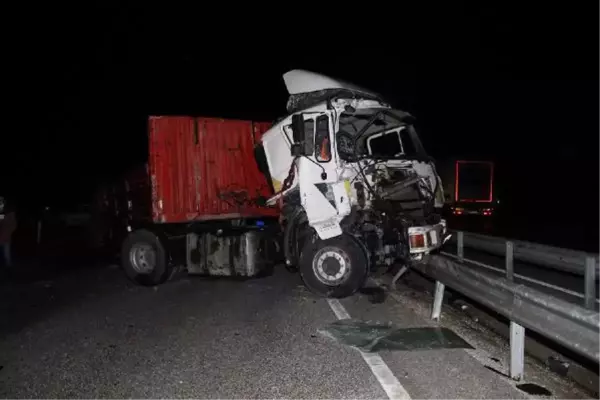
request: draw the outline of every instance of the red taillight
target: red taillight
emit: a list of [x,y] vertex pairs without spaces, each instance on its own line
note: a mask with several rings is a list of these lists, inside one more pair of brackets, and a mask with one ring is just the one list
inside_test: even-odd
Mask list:
[[461,215],[462,213],[462,211],[460,210],[455,210],[454,213],[456,215]]
[[425,238],[424,234],[413,234],[415,235],[411,235],[409,239],[410,243],[410,247],[414,249],[415,248],[421,248],[425,247]]

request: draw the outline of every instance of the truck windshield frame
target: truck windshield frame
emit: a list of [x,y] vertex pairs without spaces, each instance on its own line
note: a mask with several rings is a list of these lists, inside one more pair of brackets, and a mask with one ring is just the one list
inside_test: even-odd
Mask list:
[[402,127],[400,128],[395,128],[382,132],[372,134],[366,138],[366,142],[368,153],[371,157],[378,158],[395,158],[405,155],[403,142],[399,133],[406,128]]
[[[340,125],[336,134],[338,153],[342,160],[351,162],[366,158],[389,159],[407,159],[424,160],[428,158],[418,136],[409,121],[413,119],[407,114],[403,117],[402,112],[389,109],[364,109],[352,114],[343,113],[340,117]],[[394,132],[398,134],[399,150],[392,155],[388,153],[379,154],[370,150],[370,142],[371,138],[381,137]]]

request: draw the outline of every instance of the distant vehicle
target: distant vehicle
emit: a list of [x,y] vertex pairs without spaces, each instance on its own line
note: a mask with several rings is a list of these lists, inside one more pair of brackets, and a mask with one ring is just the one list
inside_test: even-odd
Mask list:
[[479,215],[488,217],[493,215],[497,201],[494,197],[494,164],[489,161],[458,160],[455,162],[454,175],[453,201],[450,207],[453,215],[457,216],[466,215]]
[[307,71],[295,70],[284,74],[284,80],[289,94],[288,115],[272,125],[267,123],[209,118],[156,116],[149,119],[149,162],[136,179],[126,177],[121,190],[113,190],[117,199],[108,202],[116,225],[129,232],[122,245],[121,261],[127,276],[142,285],[157,285],[168,279],[176,265],[183,265],[189,273],[217,276],[258,276],[279,261],[298,269],[306,286],[315,293],[327,297],[347,297],[363,286],[370,272],[395,264],[409,265],[425,260],[427,255],[439,249],[449,236],[441,212],[444,198],[442,184],[432,159],[426,152],[413,125],[413,118],[406,112],[394,109],[375,94],[350,84]]

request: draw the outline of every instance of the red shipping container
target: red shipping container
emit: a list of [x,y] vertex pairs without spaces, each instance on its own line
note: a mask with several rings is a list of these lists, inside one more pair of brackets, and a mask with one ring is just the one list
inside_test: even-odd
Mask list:
[[160,116],[149,117],[149,168],[151,187],[153,221],[159,223],[172,223],[210,220],[278,216],[279,212],[276,208],[261,205],[260,198],[265,199],[273,195],[264,175],[260,173],[254,159],[254,143],[270,127],[270,123],[226,119]]

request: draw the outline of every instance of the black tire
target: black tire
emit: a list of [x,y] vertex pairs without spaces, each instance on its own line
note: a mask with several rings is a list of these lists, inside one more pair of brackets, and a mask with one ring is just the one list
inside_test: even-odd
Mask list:
[[[137,283],[144,286],[155,286],[163,283],[172,276],[173,269],[169,262],[165,249],[158,236],[151,232],[146,230],[138,230],[129,234],[123,242],[121,254],[121,264],[128,278]],[[154,255],[154,262],[146,260],[145,265],[145,270],[142,270],[140,265],[145,263],[139,261],[139,257],[136,258],[136,251],[139,256],[140,248],[145,248],[144,252],[152,251]]]
[[[324,297],[335,298],[344,298],[352,295],[364,286],[369,271],[368,259],[360,244],[353,238],[345,234],[334,238],[326,240],[315,239],[307,241],[300,256],[299,269],[302,279],[307,288],[314,293]],[[320,263],[319,258],[326,261],[331,260],[337,263],[333,268],[338,268],[337,272],[345,271],[339,279],[325,283],[323,278],[327,267],[324,261]],[[327,253],[336,254],[344,260],[344,269],[334,255],[328,257]],[[324,272],[318,273],[319,266],[321,266]],[[328,275],[331,279],[334,275]]]

